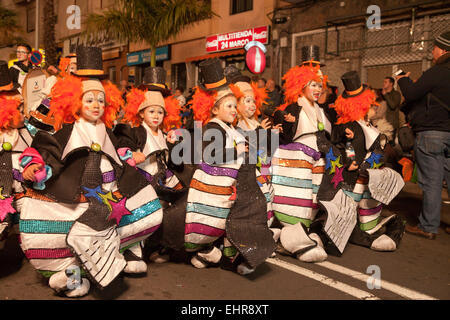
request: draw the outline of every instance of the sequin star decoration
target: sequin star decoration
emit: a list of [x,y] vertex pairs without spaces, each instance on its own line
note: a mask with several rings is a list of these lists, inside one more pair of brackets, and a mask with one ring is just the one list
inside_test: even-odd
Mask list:
[[109,215],[108,220],[116,219],[116,224],[119,225],[121,220],[124,215],[128,215],[133,214],[125,207],[125,203],[127,199],[126,196],[119,201],[117,202],[109,201],[110,205],[112,208],[111,214]]
[[101,186],[98,186],[94,188],[88,188],[83,186],[82,188],[86,191],[85,196],[87,198],[88,198],[92,197],[96,199],[101,203],[103,203],[103,199],[98,195],[102,193]]
[[338,184],[344,180],[342,176],[342,175],[344,168],[342,167],[337,167],[336,170],[335,174],[331,182],[334,183],[334,189],[336,189]]
[[13,197],[4,198],[3,195],[1,200],[0,198],[0,221],[4,221],[8,213],[15,213],[16,211],[12,206]]
[[331,160],[336,160],[336,157],[333,152],[332,148],[331,146],[327,154],[326,155],[326,165],[325,169],[327,170],[331,168]]
[[336,167],[341,168],[344,166],[340,163],[340,157],[342,156],[338,156],[334,161],[331,161],[331,165],[332,167],[329,174],[335,173]]
[[379,165],[377,166],[380,167],[382,163],[380,161],[382,157],[382,154],[377,154],[379,153],[372,152],[369,158],[364,161],[368,162],[371,166],[372,169],[373,167],[374,169],[375,165]]
[[4,200],[6,198],[2,195],[3,191],[3,187],[0,187],[0,200]]
[[105,194],[101,193],[98,193],[98,195],[102,200],[105,205],[108,206],[109,210],[112,211],[112,208],[110,202],[107,200],[110,200],[115,203],[116,202],[117,202],[114,198],[111,191],[109,191],[109,192]]

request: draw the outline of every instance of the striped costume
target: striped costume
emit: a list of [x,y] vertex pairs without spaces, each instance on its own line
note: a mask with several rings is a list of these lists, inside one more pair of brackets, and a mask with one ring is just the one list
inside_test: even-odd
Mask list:
[[[244,164],[241,158],[236,159],[228,164],[209,164],[203,161],[195,172],[191,182],[187,200],[185,236],[185,247],[187,251],[198,251],[204,248],[210,248],[219,239],[223,237],[223,242],[219,243],[224,245],[223,255],[233,261],[239,251],[253,268],[263,262],[265,258],[273,252],[269,242],[273,242],[268,226],[273,216],[270,204],[271,194],[267,184],[254,165]],[[243,252],[240,245],[241,241],[249,241],[241,237],[242,233],[233,217],[237,217],[241,214],[248,214],[248,219],[241,220],[242,224],[254,224],[254,228],[261,228],[244,232],[248,236],[253,237],[260,246],[255,247],[256,256],[252,257]],[[222,128],[226,137],[225,149],[233,149],[234,140],[237,144],[244,142],[244,138],[236,130],[217,119],[213,119],[205,126],[205,130],[212,128]],[[250,182],[254,184],[258,193],[246,194],[240,192],[241,187],[248,187]],[[252,176],[247,174],[248,170],[252,170],[255,180],[247,182],[246,178]],[[247,208],[244,213],[240,208],[239,203]],[[265,238],[268,234],[269,241]],[[231,231],[232,235],[227,234]]]
[[317,145],[315,132],[317,132],[317,121],[324,123],[326,131],[330,131],[331,126],[324,113],[317,105],[311,108],[305,98],[300,97],[297,104],[289,105],[285,112],[296,116],[296,123],[290,126],[283,122],[283,139],[272,160],[272,183],[274,190],[273,208],[276,218],[284,225],[293,225],[299,222],[308,228],[318,212],[317,194],[324,170],[325,164]]
[[[131,167],[121,161],[116,151],[117,142],[109,129],[102,123],[93,125],[81,119],[72,124],[66,126],[51,136],[44,132],[38,132],[32,145],[44,158],[45,163],[53,168],[53,176],[47,181],[44,191],[28,189],[23,204],[23,213],[20,220],[21,246],[26,256],[34,267],[45,276],[50,276],[59,271],[63,271],[72,265],[81,266],[102,287],[107,286],[124,267],[124,258],[119,252],[133,251],[133,255],[141,256],[140,242],[153,234],[162,222],[162,208],[154,189]],[[104,269],[95,272],[95,255],[104,251],[104,264],[111,268],[112,277]],[[88,175],[100,184],[89,186],[85,184]],[[98,163],[91,168],[89,161],[93,156]],[[85,248],[83,241],[92,241],[89,245],[90,250]],[[80,178],[71,175],[76,171]],[[108,230],[102,236],[100,230]],[[100,237],[98,241],[92,242],[95,237]],[[106,218],[103,213],[110,214]],[[97,235],[90,236],[91,232]]]
[[4,246],[4,242],[8,235],[10,229],[18,229],[19,215],[22,206],[24,190],[22,186],[23,181],[22,172],[19,162],[20,155],[31,143],[32,138],[25,127],[20,129],[14,129],[0,132],[0,173],[1,178],[0,185],[0,201],[2,208],[0,212],[0,247]]

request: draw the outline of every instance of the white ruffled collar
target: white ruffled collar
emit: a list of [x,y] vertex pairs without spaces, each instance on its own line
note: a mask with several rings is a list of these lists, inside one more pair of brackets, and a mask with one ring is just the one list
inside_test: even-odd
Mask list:
[[71,152],[76,149],[87,147],[87,148],[91,148],[92,144],[96,143],[100,145],[102,151],[107,154],[114,159],[117,164],[122,165],[122,163],[112,142],[109,136],[106,131],[106,128],[104,123],[100,121],[95,124],[91,123],[87,121],[81,118],[75,122],[72,130],[71,135],[64,149],[61,159],[64,160],[67,155]]
[[154,136],[150,127],[144,122],[143,121],[142,126],[145,128],[147,136],[146,143],[142,152],[146,157],[153,152],[159,150],[168,150],[165,137],[161,130],[159,128],[158,131],[158,136]]

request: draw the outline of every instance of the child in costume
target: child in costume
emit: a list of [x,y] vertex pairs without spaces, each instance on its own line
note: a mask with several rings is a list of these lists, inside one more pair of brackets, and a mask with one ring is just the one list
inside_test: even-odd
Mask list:
[[338,222],[329,223],[329,230],[325,228],[328,235],[333,234],[330,238],[341,254],[347,241],[379,251],[395,251],[402,237],[404,226],[400,218],[394,214],[386,218],[381,217],[382,204],[388,204],[401,190],[404,184],[400,175],[392,169],[383,166],[383,152],[380,142],[380,133],[369,121],[374,112],[372,105],[376,105],[376,97],[374,92],[362,84],[356,71],[351,71],[344,74],[341,78],[345,88],[344,93],[338,97],[333,107],[337,113],[337,125],[332,130],[331,143],[322,143],[322,153],[326,153],[326,170],[318,196],[320,203],[324,205],[329,217],[340,217],[342,221],[347,221],[347,227],[341,227]]
[[[185,235],[185,247],[187,251],[195,253],[190,262],[198,268],[221,264],[223,268],[234,270],[241,274],[251,273],[273,253],[275,246],[271,233],[267,225],[267,203],[263,192],[258,184],[256,164],[249,164],[244,138],[232,125],[237,116],[236,99],[229,87],[218,59],[203,61],[199,66],[203,80],[196,89],[192,103],[195,119],[203,123],[203,159],[194,173],[190,186],[187,201]],[[223,245],[223,253],[218,247]]]
[[[331,132],[331,125],[322,109],[318,106],[317,101],[326,83],[326,77],[322,74],[318,60],[318,52],[312,51],[303,51],[307,54],[303,56],[303,65],[291,68],[284,76],[285,104],[280,106],[275,115],[274,124],[282,123],[282,131],[280,135],[280,144],[272,159],[272,183],[274,190],[273,210],[276,218],[282,225],[280,237],[280,252],[289,254],[304,262],[316,262],[325,260],[327,256],[319,236],[309,229],[318,212],[317,192],[323,176],[325,162],[319,148],[318,141],[319,136],[325,136]],[[316,58],[313,54],[317,54]]]
[[17,89],[19,85],[13,83],[9,75],[7,61],[0,61],[0,165],[0,250],[4,246],[6,238],[8,237],[9,231],[18,220],[24,190],[22,186],[22,169],[19,164],[19,156],[31,143],[32,138],[26,129],[22,127],[23,123],[23,117],[19,109],[22,102],[18,93]]
[[[121,157],[132,165],[153,185],[164,207],[163,224],[158,233],[161,237],[162,244],[172,243],[171,239],[172,215],[182,217],[181,222],[184,226],[184,217],[186,202],[182,203],[178,201],[187,190],[180,181],[175,170],[180,170],[180,166],[175,166],[171,160],[171,150],[176,142],[176,138],[171,129],[180,127],[181,123],[179,111],[180,107],[178,102],[164,86],[165,70],[160,67],[151,67],[146,70],[143,89],[132,89],[127,96],[127,104],[123,121],[130,123],[117,125],[114,132],[119,141]],[[153,253],[150,259],[161,262],[169,257],[163,253],[163,249]],[[184,242],[180,241],[180,248],[176,248],[181,250]]]
[[[257,120],[262,105],[268,97],[265,88],[258,88],[256,83],[251,83],[249,77],[243,75],[233,64],[225,68],[224,72],[227,79],[231,82],[230,87],[237,100],[237,121],[236,128],[240,133],[246,137],[249,145],[249,153],[257,157],[258,162],[257,167],[262,175],[257,177],[267,199],[268,213],[268,222],[269,228],[274,218],[272,207],[273,195],[273,188],[270,181],[271,176],[269,172],[270,164],[268,157],[271,153],[272,139],[278,139],[278,131],[281,126],[281,124],[274,128],[276,134],[272,135],[271,127],[272,127],[268,118],[264,119],[261,123]],[[278,229],[274,229],[278,235],[279,235]]]
[[123,102],[120,91],[110,83],[103,83],[98,79],[105,76],[103,72],[101,49],[93,47],[79,47],[77,51],[78,69],[75,75],[58,80],[52,90],[50,114],[55,120],[55,133],[51,135],[44,131],[38,132],[33,141],[31,148],[25,150],[21,157],[25,180],[33,181],[33,188],[28,189],[23,205],[23,213],[20,220],[21,246],[33,266],[45,276],[49,277],[49,286],[58,292],[64,292],[69,298],[88,294],[91,280],[100,287],[106,287],[123,271],[127,273],[143,273],[148,268],[142,258],[141,242],[157,230],[162,220],[162,208],[154,189],[137,170],[121,160],[117,152],[118,142],[110,129]]

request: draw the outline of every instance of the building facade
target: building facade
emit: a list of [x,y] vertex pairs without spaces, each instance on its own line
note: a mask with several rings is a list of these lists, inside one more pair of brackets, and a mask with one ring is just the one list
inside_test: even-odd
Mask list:
[[313,1],[291,0],[289,5],[284,5],[285,1],[277,3],[277,7],[273,15],[273,19],[284,23],[274,25],[274,59],[280,67],[275,73],[278,80],[291,67],[299,63],[301,58],[301,47],[316,44],[320,49],[321,62],[325,63],[324,73],[328,75],[330,83],[339,87],[341,93],[343,88],[339,77],[347,71],[354,70],[360,72],[362,80],[376,88],[381,88],[384,77],[390,76],[399,69],[411,72],[411,78],[416,79],[431,66],[432,60],[431,54],[434,38],[443,32],[450,30],[450,12],[448,1],[424,0],[400,0],[396,1],[376,0],[319,0]]
[[[272,77],[273,64],[271,59],[272,53],[271,34],[271,21],[267,15],[274,11],[277,0],[211,0],[212,11],[219,15],[187,27],[175,39],[171,39],[161,44],[157,50],[157,65],[162,66],[167,72],[167,83],[172,89],[180,86],[186,89],[193,88],[198,82],[198,64],[205,59],[218,58],[222,61],[224,67],[230,64],[235,64],[245,75],[254,76],[245,65],[245,51],[244,47],[251,37],[257,38],[267,47],[266,58],[266,68],[259,76],[268,78]],[[149,64],[149,50],[147,45],[140,43],[131,43],[129,49],[129,63],[131,78],[138,85],[142,80],[143,71]]]

